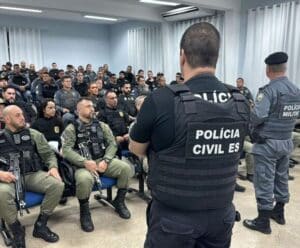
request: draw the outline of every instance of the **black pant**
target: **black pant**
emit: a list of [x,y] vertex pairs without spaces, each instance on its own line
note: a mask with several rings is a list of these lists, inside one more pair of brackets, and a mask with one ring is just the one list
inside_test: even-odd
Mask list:
[[232,231],[235,219],[235,209],[233,205],[227,208],[212,210],[205,210],[197,212],[186,212],[172,209],[154,200],[148,205],[147,212],[147,218],[148,230],[145,243],[143,248],[226,248],[230,247]]

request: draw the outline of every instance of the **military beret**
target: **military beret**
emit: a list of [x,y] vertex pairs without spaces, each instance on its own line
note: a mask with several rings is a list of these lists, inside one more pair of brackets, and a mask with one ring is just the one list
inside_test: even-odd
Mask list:
[[282,52],[275,52],[277,53],[270,54],[265,60],[265,64],[270,65],[274,65],[286,63],[288,60],[288,55],[286,53]]

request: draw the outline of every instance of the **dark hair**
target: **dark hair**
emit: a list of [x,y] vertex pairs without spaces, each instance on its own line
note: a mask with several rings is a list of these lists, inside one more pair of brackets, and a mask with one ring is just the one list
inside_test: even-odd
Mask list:
[[200,67],[216,67],[216,65],[219,53],[220,43],[220,35],[218,31],[212,24],[205,22],[201,22],[193,25],[188,28],[184,33],[181,40],[180,45],[180,49],[182,49],[187,59],[188,64],[193,68]]
[[138,72],[138,74],[142,72],[144,72],[144,70],[143,69],[139,69]]
[[244,79],[241,77],[240,77],[235,80],[237,81],[238,80],[242,80],[244,83]]
[[16,90],[13,86],[9,85],[5,87],[1,90],[4,92],[5,92],[9,89],[14,89],[16,92]]
[[66,75],[62,77],[62,82],[66,81],[64,80],[67,79],[71,79],[72,82],[72,80],[71,76]]
[[53,102],[55,105],[55,101],[54,100],[50,98],[47,98],[43,100],[39,108],[39,117],[42,118],[44,117],[44,111],[47,106],[49,102]]
[[77,105],[83,101],[91,101],[92,103],[92,99],[89,97],[83,97],[79,98],[79,99],[76,104],[76,106],[79,106]]
[[117,95],[114,91],[110,90],[107,90],[104,95],[106,99],[107,98],[108,94],[113,93]]

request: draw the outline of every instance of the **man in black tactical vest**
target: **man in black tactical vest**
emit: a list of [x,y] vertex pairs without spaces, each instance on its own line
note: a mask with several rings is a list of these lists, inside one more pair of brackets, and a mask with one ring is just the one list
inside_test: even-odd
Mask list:
[[[0,131],[0,148],[1,152],[0,159],[0,192],[1,196],[0,207],[0,218],[3,218],[10,228],[13,235],[13,248],[25,248],[25,228],[23,228],[17,218],[17,207],[15,202],[16,194],[15,186],[16,180],[23,180],[23,185],[26,190],[45,194],[41,207],[40,215],[35,223],[33,233],[33,237],[41,238],[48,242],[58,242],[59,236],[48,228],[47,223],[49,217],[60,201],[65,186],[61,180],[57,167],[57,161],[55,155],[42,134],[36,130],[25,128],[25,120],[21,109],[15,105],[10,105],[4,109],[3,116],[5,123],[5,130]],[[20,157],[19,164],[21,178],[17,178],[12,172],[14,169],[10,163],[11,154],[16,154]],[[43,165],[48,166],[48,172],[42,171]]]
[[180,50],[180,65],[185,81],[183,85],[176,85],[158,89],[153,94],[146,98],[136,122],[131,131],[129,149],[136,154],[142,156],[148,155],[149,165],[148,185],[151,191],[153,201],[148,205],[147,216],[148,231],[144,247],[176,247],[180,248],[199,247],[230,247],[232,228],[237,215],[232,202],[236,180],[237,168],[249,117],[250,107],[244,96],[234,87],[227,86],[219,81],[214,75],[220,46],[220,36],[215,27],[208,23],[203,22],[193,25],[185,31],[181,41]]

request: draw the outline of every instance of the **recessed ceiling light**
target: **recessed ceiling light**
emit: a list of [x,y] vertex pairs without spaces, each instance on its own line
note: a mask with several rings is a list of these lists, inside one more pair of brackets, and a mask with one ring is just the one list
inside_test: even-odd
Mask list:
[[110,21],[118,21],[118,19],[114,18],[106,17],[98,16],[88,15],[84,15],[84,18],[93,19],[99,20]]
[[162,5],[172,6],[176,6],[180,5],[179,3],[171,2],[164,1],[152,0],[139,0],[140,2],[145,3],[153,4]]
[[23,8],[15,7],[4,6],[0,6],[0,9],[2,9],[14,11],[28,12],[35,13],[42,13],[42,10],[34,9]]

